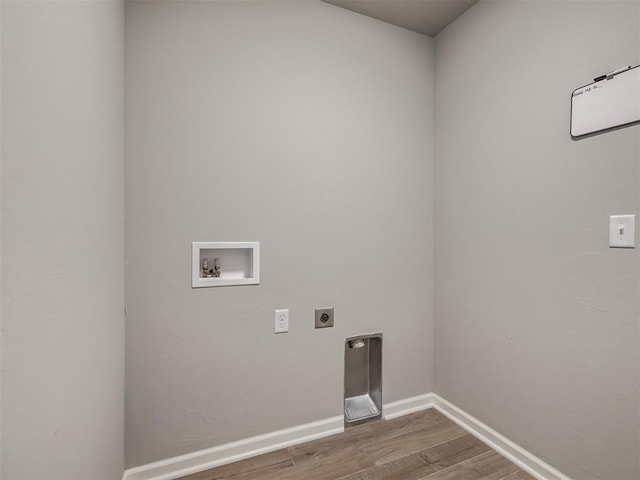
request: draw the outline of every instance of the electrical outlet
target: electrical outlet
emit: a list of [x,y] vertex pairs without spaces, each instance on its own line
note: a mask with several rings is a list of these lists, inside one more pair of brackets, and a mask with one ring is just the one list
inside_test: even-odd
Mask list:
[[321,328],[332,327],[334,326],[334,307],[328,308],[321,308],[315,309],[315,329]]
[[289,309],[283,309],[281,310],[275,310],[275,324],[274,333],[284,333],[288,332],[289,328]]

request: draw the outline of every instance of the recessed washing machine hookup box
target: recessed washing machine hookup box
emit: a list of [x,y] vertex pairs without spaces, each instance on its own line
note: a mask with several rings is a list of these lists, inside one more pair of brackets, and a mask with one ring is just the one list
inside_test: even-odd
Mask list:
[[228,286],[245,285],[258,285],[260,281],[260,242],[192,242],[192,288]]

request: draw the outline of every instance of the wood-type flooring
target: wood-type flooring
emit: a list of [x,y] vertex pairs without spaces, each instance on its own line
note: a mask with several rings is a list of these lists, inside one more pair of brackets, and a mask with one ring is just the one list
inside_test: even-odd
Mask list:
[[179,480],[523,480],[534,480],[531,476],[468,433],[435,409],[430,409],[386,421],[378,421],[347,428],[344,433],[279,450],[184,477]]

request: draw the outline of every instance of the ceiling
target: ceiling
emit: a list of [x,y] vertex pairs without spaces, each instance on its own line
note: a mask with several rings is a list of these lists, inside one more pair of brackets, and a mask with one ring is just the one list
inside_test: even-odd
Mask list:
[[322,0],[328,3],[338,6],[402,27],[430,36],[435,36],[450,23],[479,0]]

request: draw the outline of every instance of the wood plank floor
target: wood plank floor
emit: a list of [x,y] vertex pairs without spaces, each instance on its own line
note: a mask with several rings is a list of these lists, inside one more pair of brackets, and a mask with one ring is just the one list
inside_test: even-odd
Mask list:
[[427,410],[387,421],[379,421],[348,428],[344,433],[291,447],[181,478],[181,480],[401,480],[534,480],[531,476],[481,442],[434,409]]

